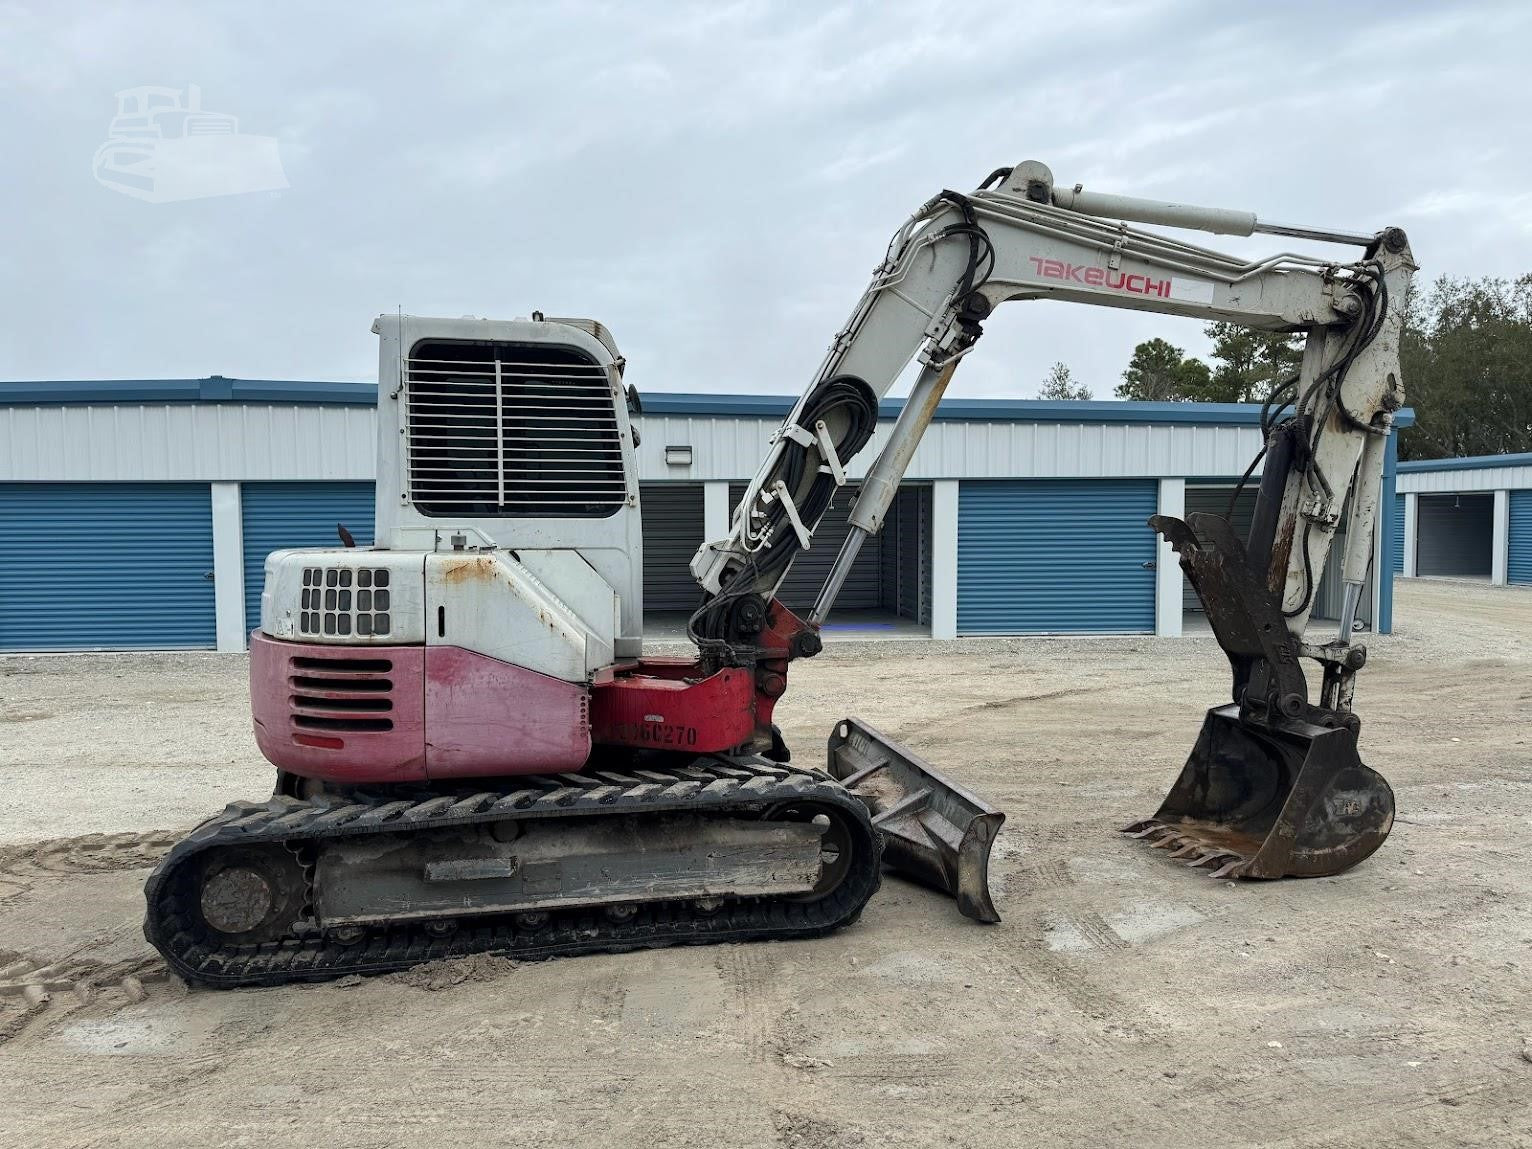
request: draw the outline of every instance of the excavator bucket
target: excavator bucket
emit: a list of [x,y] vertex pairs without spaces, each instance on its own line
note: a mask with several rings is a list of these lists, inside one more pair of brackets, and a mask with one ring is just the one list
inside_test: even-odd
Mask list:
[[956,898],[961,913],[977,921],[991,923],[1001,920],[989,892],[988,863],[991,846],[1006,816],[1001,811],[948,780],[915,753],[860,720],[848,717],[837,724],[828,744],[828,771],[868,807],[874,827],[885,837],[883,861],[895,871]]
[[1209,867],[1216,878],[1267,878],[1321,876],[1341,872],[1371,855],[1390,833],[1394,812],[1393,793],[1385,779],[1358,759],[1355,731],[1344,727],[1329,728],[1281,717],[1269,726],[1241,722],[1239,705],[1230,704],[1208,711],[1198,740],[1176,783],[1153,817],[1127,825],[1123,830],[1193,867]]

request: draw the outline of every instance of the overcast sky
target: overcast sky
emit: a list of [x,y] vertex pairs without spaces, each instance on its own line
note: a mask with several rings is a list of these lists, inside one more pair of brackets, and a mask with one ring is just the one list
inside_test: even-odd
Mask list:
[[[422,315],[587,314],[611,326],[641,390],[799,392],[899,223],[937,189],[970,189],[994,167],[1031,157],[1049,163],[1061,184],[1244,209],[1275,219],[1370,231],[1390,223],[1407,229],[1425,275],[1512,275],[1532,269],[1532,133],[1528,84],[1532,4],[1085,2],[536,4],[415,2],[330,12],[325,5],[0,3],[5,242],[0,267],[0,379],[202,377],[373,379],[372,316],[399,308]],[[143,202],[98,183],[92,169],[123,88],[200,85],[203,108],[238,116],[240,133],[276,137],[288,189],[166,203]],[[1054,360],[1108,398],[1135,343],[1157,334],[1197,352],[1207,345],[1193,322],[1052,303],[1002,307],[951,393],[1032,396]],[[1289,243],[1188,237],[1242,253]]]

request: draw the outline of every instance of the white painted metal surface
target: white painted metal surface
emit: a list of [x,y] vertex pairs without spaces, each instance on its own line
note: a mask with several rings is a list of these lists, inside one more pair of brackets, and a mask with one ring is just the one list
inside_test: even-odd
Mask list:
[[1499,489],[1494,492],[1491,562],[1491,584],[1496,585],[1506,585],[1508,577],[1509,537],[1509,490]]
[[[995,422],[955,421],[936,421],[926,433],[904,477],[908,480],[962,478],[1232,476],[1242,473],[1261,446],[1259,427],[1232,425]],[[640,476],[702,481],[747,479],[754,461],[764,456],[770,436],[782,425],[779,418],[644,416],[637,420],[643,436],[637,453]],[[853,482],[860,479],[883,445],[894,423],[881,420],[873,440],[846,469]],[[688,468],[666,467],[662,454],[666,443],[691,443],[694,461]]]
[[[368,481],[376,477],[377,421],[373,408],[210,403],[131,406],[0,407],[0,481]],[[1220,477],[1240,474],[1261,445],[1255,426],[953,421],[933,423],[911,462],[906,479],[1058,477]],[[634,419],[643,440],[635,454],[641,480],[746,481],[780,418],[650,415]],[[1532,467],[1496,469],[1526,472],[1519,483],[1505,478],[1473,486],[1417,486],[1417,480],[1479,475],[1468,471],[1398,476],[1400,491],[1532,487]],[[882,420],[872,443],[847,470],[853,480],[860,479],[894,424]],[[665,465],[665,443],[690,443],[694,461],[685,468]]]
[[939,480],[932,483],[931,550],[932,573],[931,582],[931,636],[936,639],[951,639],[957,636],[958,578],[958,550],[959,482],[955,480]]
[[731,511],[728,480],[715,480],[704,484],[704,538],[721,537],[728,532]]
[[376,467],[376,414],[371,407],[219,403],[124,405],[65,405],[46,407],[0,407],[0,481],[145,481],[372,480]]
[[[613,662],[619,601],[611,586],[596,576],[574,551],[541,553],[538,574],[503,550],[481,554],[446,552],[425,555],[426,644],[459,647],[566,681],[586,682],[594,671]],[[570,605],[570,599],[579,599],[580,609]]]
[[[346,645],[394,645],[423,643],[426,630],[422,554],[390,553],[363,548],[296,548],[273,551],[267,556],[261,604],[261,631],[277,639]],[[373,633],[360,636],[349,622],[343,635],[337,628],[305,626],[304,614],[345,613],[354,617],[362,605],[349,596],[343,607],[338,593],[346,588],[353,596],[360,587],[359,571],[373,571],[372,589],[382,585],[375,572],[387,570],[387,604],[369,601],[367,609],[372,614],[387,613],[388,627],[369,628]],[[349,571],[349,587],[316,585],[312,580],[305,582],[305,571]],[[334,590],[335,600],[325,603],[325,591]]]
[[[622,621],[618,646],[624,657],[638,654],[642,644],[642,537],[631,429],[615,356],[607,344],[588,331],[562,321],[450,319],[384,315],[373,324],[380,338],[376,541],[380,547],[426,551],[447,549],[454,535],[464,534],[467,545],[491,544],[519,550],[570,550],[592,567],[618,596]],[[411,476],[418,476],[421,458],[410,459],[410,449],[419,453],[418,428],[410,424],[413,399],[431,384],[411,371],[406,360],[425,345],[482,344],[505,345],[509,354],[527,346],[572,351],[599,369],[609,393],[605,421],[613,424],[621,461],[620,481],[600,515],[585,515],[543,506],[526,512],[485,510],[483,499],[459,505],[422,495],[418,502],[411,494]],[[563,387],[550,370],[535,366],[527,374],[542,379],[538,393],[555,393]],[[542,466],[534,451],[507,460],[536,471]],[[538,480],[546,488],[559,486],[551,471]],[[474,411],[469,421],[482,420],[483,411]],[[562,427],[567,413],[560,413],[554,421]],[[518,657],[517,664],[543,670]],[[448,439],[463,440],[461,432]]]
[[1532,489],[1532,465],[1522,465],[1436,471],[1402,472],[1397,476],[1397,490],[1404,493],[1443,493],[1521,489]]
[[243,526],[241,486],[238,482],[217,481],[210,483],[214,552],[216,648],[220,653],[239,653],[246,649],[243,552]]
[[[593,670],[612,662],[618,625],[617,597],[612,588],[573,552],[517,552],[519,560],[505,551],[417,553],[327,548],[274,551],[267,559],[261,630],[280,639],[349,646],[420,644],[458,646],[568,681],[585,681]],[[390,623],[385,633],[360,634],[353,623],[342,631],[304,626],[303,614],[357,616],[361,571],[388,570],[386,612]],[[347,586],[305,585],[304,571],[348,571]]]
[[1406,493],[1403,565],[1403,577],[1416,577],[1417,536],[1418,526],[1418,493]]
[[[1160,636],[1178,637],[1182,634],[1183,608],[1183,574],[1173,547],[1161,536],[1156,536],[1155,634]],[[1182,519],[1186,512],[1186,481],[1181,478],[1161,478],[1158,488],[1158,514]]]

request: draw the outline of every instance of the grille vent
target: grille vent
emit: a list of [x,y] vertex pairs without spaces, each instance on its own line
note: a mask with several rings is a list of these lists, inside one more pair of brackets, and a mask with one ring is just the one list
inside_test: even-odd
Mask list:
[[615,513],[625,502],[626,488],[614,390],[606,369],[582,353],[563,347],[485,342],[422,341],[405,364],[410,497],[422,514],[497,517],[603,517]]
[[386,568],[338,568],[308,567],[303,572],[299,632],[305,635],[346,636],[387,636],[390,632],[390,571]]
[[300,658],[291,660],[290,702],[294,728],[317,732],[386,732],[393,729],[393,680],[388,677],[393,667],[391,660],[356,658]]

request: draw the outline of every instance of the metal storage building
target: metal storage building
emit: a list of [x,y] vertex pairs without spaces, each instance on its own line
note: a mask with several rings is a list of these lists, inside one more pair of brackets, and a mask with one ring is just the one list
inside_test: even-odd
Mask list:
[[1399,464],[1395,510],[1401,541],[1396,570],[1408,577],[1454,577],[1486,580],[1494,584],[1532,584],[1532,453],[1409,461]]
[[[335,545],[338,523],[364,544],[371,541],[377,390],[370,385],[212,379],[0,384],[0,651],[188,647],[240,651],[258,619],[263,557],[277,547]],[[1197,610],[1172,553],[1144,523],[1149,514],[1228,509],[1236,480],[1260,446],[1258,407],[1243,405],[954,399],[944,404],[917,452],[878,545],[864,548],[831,623],[845,630],[934,635],[1136,633],[1175,635],[1198,627]],[[696,600],[687,565],[698,542],[726,534],[731,510],[793,400],[789,397],[647,393],[637,422],[645,533],[645,605],[659,628],[673,627]],[[850,498],[842,491],[811,552],[799,561],[782,595],[790,606],[805,606],[843,534]],[[1393,580],[1375,578],[1362,614],[1389,630]],[[1374,566],[1399,551],[1397,515],[1380,515]],[[884,402],[878,437],[851,472],[859,479],[901,406]],[[1320,587],[1320,618],[1337,599],[1332,571]],[[1254,483],[1233,504],[1236,521],[1248,515]],[[1384,506],[1395,507],[1391,443]]]

